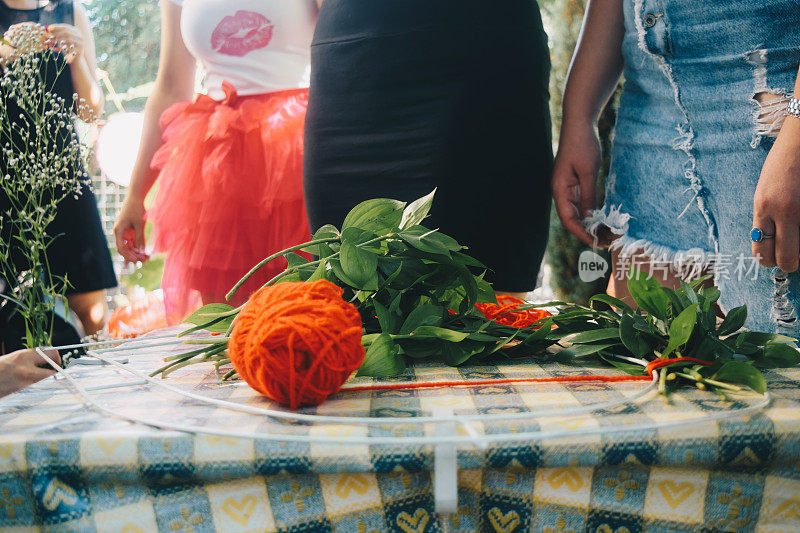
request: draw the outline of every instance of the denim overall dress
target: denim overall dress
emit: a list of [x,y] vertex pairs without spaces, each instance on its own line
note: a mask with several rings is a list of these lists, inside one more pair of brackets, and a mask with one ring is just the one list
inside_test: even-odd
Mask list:
[[800,334],[800,276],[759,266],[751,254],[750,230],[752,226],[754,192],[765,160],[785,118],[787,101],[793,90],[800,62],[800,0],[728,0],[714,3],[694,0],[624,0],[625,33],[622,48],[624,60],[624,87],[616,126],[611,171],[607,184],[605,205],[587,219],[588,229],[593,232],[604,226],[620,237],[611,245],[624,255],[643,252],[652,259],[685,273],[689,269],[713,271],[722,295],[720,302],[724,310],[748,304],[748,328],[794,335]]

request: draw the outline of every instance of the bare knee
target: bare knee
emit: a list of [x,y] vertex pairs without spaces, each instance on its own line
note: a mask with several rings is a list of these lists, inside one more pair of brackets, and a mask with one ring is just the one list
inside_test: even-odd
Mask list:
[[103,329],[108,311],[108,309],[105,299],[105,294],[103,290],[84,293],[79,293],[68,296],[68,301],[69,307],[78,317],[87,335],[92,335]]

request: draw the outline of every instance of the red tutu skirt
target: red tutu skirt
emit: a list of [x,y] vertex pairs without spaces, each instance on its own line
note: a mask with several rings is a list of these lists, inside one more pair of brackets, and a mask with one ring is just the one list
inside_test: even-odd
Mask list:
[[[167,313],[172,322],[179,321],[203,302],[225,302],[225,293],[260,260],[275,252],[306,241],[309,235],[302,185],[303,132],[308,96],[307,89],[240,97],[230,85],[225,85],[226,99],[220,102],[199,94],[193,103],[184,102],[173,105],[161,117],[163,145],[154,155],[151,166],[158,175],[158,190],[147,218],[153,223],[152,239],[155,251],[167,253],[162,285]],[[264,267],[243,286],[229,303],[238,306],[267,281],[285,269],[286,261],[282,259]]]

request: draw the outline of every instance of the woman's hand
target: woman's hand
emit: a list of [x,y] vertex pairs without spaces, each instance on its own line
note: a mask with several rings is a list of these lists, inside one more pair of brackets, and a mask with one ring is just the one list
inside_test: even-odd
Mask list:
[[[30,349],[19,351],[0,357],[0,397],[12,393],[53,375],[55,371],[42,358],[35,350]],[[57,364],[61,365],[61,360],[57,351],[49,350],[44,353]]]
[[149,258],[145,251],[145,237],[144,233],[145,223],[145,213],[144,202],[136,197],[129,195],[122,206],[114,227],[114,233],[117,250],[126,261],[133,263],[146,262]]
[[580,125],[572,125],[564,124],[555,163],[552,186],[556,209],[564,227],[583,242],[591,246],[596,245],[596,240],[586,230],[582,220],[596,207],[596,183],[601,162],[601,152],[599,140],[595,127],[590,121]]
[[788,116],[766,160],[759,179],[754,198],[754,214],[753,227],[761,229],[764,233],[774,235],[774,238],[763,239],[760,243],[752,243],[752,253],[759,258],[761,264],[766,267],[778,266],[787,273],[797,271],[800,258],[800,119]]
[[68,64],[71,64],[77,58],[82,58],[84,51],[84,47],[83,36],[80,30],[74,26],[67,24],[53,24],[46,27],[49,38],[48,43],[63,54]]

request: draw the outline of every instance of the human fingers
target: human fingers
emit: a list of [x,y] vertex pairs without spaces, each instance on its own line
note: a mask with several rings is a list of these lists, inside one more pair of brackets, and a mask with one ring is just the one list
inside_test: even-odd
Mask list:
[[790,273],[797,270],[800,259],[800,228],[796,223],[781,220],[777,222],[774,241],[775,255],[775,261],[778,267],[785,272]]
[[757,210],[754,216],[753,226],[754,230],[759,230],[751,233],[751,246],[753,255],[757,258],[762,266],[769,267],[774,267],[777,265],[775,257],[775,224],[771,218],[767,215],[762,214]]
[[552,189],[556,210],[564,228],[588,245],[594,245],[594,238],[587,232],[583,222],[583,216],[580,204],[580,187],[578,179],[571,167],[559,165],[554,172]]
[[117,250],[124,259],[128,262],[135,263],[139,260],[133,244],[134,239],[132,239],[130,234],[133,229],[131,224],[127,221],[118,220],[114,228],[114,233]]

